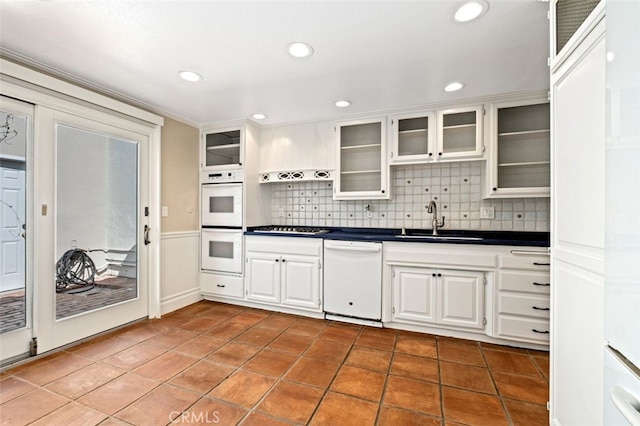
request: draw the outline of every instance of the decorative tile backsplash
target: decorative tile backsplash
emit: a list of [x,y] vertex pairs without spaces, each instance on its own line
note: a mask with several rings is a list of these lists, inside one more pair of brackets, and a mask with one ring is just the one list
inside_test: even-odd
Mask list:
[[[481,186],[482,172],[482,162],[458,162],[442,164],[395,166],[391,169],[392,200],[335,201],[332,197],[333,182],[293,182],[272,184],[272,221],[274,225],[352,227],[432,229],[432,215],[425,209],[431,200],[435,200],[438,208],[438,217],[445,216],[445,226],[441,229],[527,231],[549,231],[549,216],[550,206],[548,198],[493,199],[483,200]],[[480,219],[480,207],[494,207],[494,219]]]

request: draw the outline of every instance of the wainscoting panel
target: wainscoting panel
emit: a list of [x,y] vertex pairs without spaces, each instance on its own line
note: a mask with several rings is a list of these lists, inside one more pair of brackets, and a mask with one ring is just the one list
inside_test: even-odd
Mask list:
[[165,314],[196,302],[202,299],[199,286],[199,262],[200,236],[198,230],[197,231],[161,233],[161,314]]

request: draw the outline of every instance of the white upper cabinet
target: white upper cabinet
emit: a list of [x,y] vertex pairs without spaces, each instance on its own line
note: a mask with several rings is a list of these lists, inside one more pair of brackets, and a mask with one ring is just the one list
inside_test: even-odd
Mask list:
[[366,199],[389,199],[388,182],[387,147],[386,142],[387,129],[385,117],[374,118],[338,123],[335,128],[337,144],[337,151],[336,162],[338,167],[334,183],[334,199],[339,200]]
[[391,164],[408,164],[483,159],[483,110],[481,106],[457,108],[435,111],[396,115],[392,117],[391,126],[392,143],[389,156]]
[[489,156],[486,181],[486,197],[548,197],[550,193],[550,108],[547,98],[492,104],[490,112],[491,122]]
[[335,147],[334,122],[317,122],[271,127],[261,129],[260,144],[260,182],[264,183],[291,180],[331,180],[335,165]]
[[437,149],[433,152],[433,156],[439,161],[450,160],[482,159],[483,155],[483,119],[484,111],[481,105],[473,107],[457,108],[437,111],[437,124],[438,128],[437,143]]
[[435,112],[428,112],[424,113],[405,114],[393,116],[391,122],[392,140],[390,154],[390,164],[402,164],[421,163],[429,161],[433,159],[433,152],[437,149],[435,141],[436,137]]
[[236,127],[211,130],[203,130],[201,133],[201,168],[205,170],[216,169],[220,169],[241,168],[244,156],[244,143],[245,133],[243,125]]

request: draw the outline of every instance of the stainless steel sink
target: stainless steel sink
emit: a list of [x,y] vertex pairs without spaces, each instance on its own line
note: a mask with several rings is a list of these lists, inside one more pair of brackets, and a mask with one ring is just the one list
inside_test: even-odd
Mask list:
[[421,239],[441,241],[445,241],[449,240],[454,241],[480,241],[484,239],[481,237],[455,236],[431,235],[418,235],[414,234],[412,235],[397,235],[394,237],[405,239]]

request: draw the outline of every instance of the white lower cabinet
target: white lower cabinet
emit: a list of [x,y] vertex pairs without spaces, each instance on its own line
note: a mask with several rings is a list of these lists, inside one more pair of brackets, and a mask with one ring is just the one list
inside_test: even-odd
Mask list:
[[276,237],[250,236],[246,238],[246,300],[318,312],[322,311],[321,292],[321,273],[322,239]]
[[498,283],[495,296],[495,337],[526,342],[548,344],[550,335],[550,265],[549,256],[546,250],[522,249],[499,255]]
[[247,299],[255,301],[271,303],[280,303],[280,291],[281,287],[280,283],[281,269],[280,262],[281,256],[278,254],[272,254],[268,253],[247,251],[246,261],[247,263]]
[[320,256],[306,256],[286,255],[281,262],[281,284],[282,296],[281,300],[282,304],[294,307],[305,308],[313,310],[321,310],[320,289]]
[[484,329],[484,288],[485,278],[483,272],[396,266],[392,268],[394,301],[392,310],[394,321],[421,324],[434,324],[459,328]]

